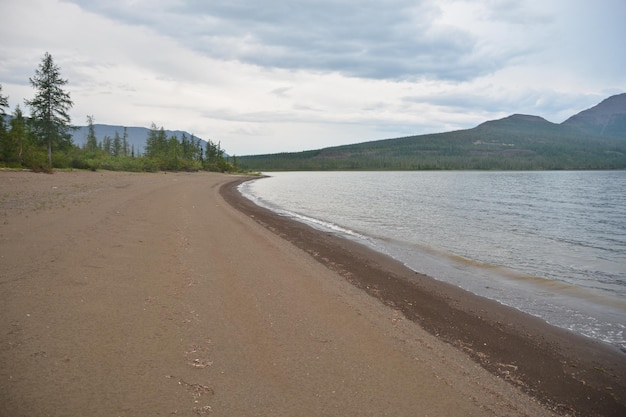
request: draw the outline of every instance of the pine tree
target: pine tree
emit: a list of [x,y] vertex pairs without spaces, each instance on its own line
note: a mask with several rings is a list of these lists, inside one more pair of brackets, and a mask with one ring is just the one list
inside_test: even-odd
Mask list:
[[180,143],[176,135],[172,135],[167,142],[167,160],[166,169],[177,171],[180,169]]
[[87,141],[86,139],[85,149],[86,151],[95,153],[97,151],[98,147],[97,139],[95,133],[94,120],[94,116],[87,116],[88,128]]
[[26,125],[26,121],[19,105],[17,105],[10,123],[11,129],[9,133],[10,141],[13,145],[15,149],[17,161],[23,164],[26,151],[29,145],[29,134]]
[[145,156],[149,158],[153,158],[156,156],[157,152],[158,128],[154,122],[151,125],[151,126],[146,139],[144,152]]
[[123,155],[122,154],[122,140],[117,130],[115,133],[112,145],[112,155],[116,157]]
[[69,132],[71,120],[68,112],[73,105],[68,92],[61,88],[69,82],[65,79],[61,78],[60,69],[53,61],[52,57],[47,51],[39,67],[35,72],[35,76],[29,79],[32,87],[38,91],[32,100],[25,100],[26,104],[31,108],[31,115],[33,122],[33,130],[37,138],[47,146],[48,165],[52,167],[52,148],[55,146],[62,149],[70,146],[72,142]]
[[113,145],[111,137],[107,136],[105,136],[101,144],[101,148],[103,152],[107,155],[111,156],[112,154],[113,149]]
[[9,137],[5,121],[5,115],[6,113],[4,108],[8,108],[8,97],[2,95],[2,86],[0,83],[0,160],[7,161],[8,145]]
[[129,156],[129,149],[128,138],[127,127],[124,127],[122,141],[123,152],[123,156],[125,157]]
[[166,154],[167,150],[167,137],[163,127],[158,128],[155,123],[151,123],[151,127],[146,140],[145,151],[145,155],[146,157],[155,159],[160,158],[164,158]]

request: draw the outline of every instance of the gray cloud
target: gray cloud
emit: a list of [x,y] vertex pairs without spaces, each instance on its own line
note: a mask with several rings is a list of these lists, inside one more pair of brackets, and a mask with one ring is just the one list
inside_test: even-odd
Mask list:
[[93,114],[99,122],[130,125],[164,124],[168,128],[187,129],[203,137],[222,140],[228,151],[235,154],[308,149],[345,143],[473,127],[482,122],[515,113],[535,114],[557,123],[611,95],[624,92],[626,55],[620,52],[626,17],[626,4],[621,0],[590,2],[583,0],[528,1],[488,0],[270,0],[262,2],[249,0],[36,0],[0,1],[0,33],[5,41],[0,46],[0,81],[12,107],[34,94],[28,82],[46,49],[61,67],[75,101],[72,120],[80,124],[86,114]]
[[489,3],[490,7],[487,16],[490,20],[500,21],[529,27],[553,22],[554,18],[548,14],[537,10],[532,10],[524,6],[524,3],[517,0],[494,0]]
[[[433,95],[404,96],[403,101],[410,103],[425,103],[445,109],[445,113],[452,114],[472,111],[477,114],[484,113],[492,114],[502,113],[507,114],[522,113],[540,116],[554,123],[560,123],[569,117],[598,103],[609,95],[587,94],[576,92],[566,93],[549,90],[539,90],[527,89],[516,94],[498,95],[490,95],[476,91],[470,92],[462,91],[456,92],[450,91]],[[463,127],[473,127],[474,125],[469,124]]]
[[363,1],[353,0],[301,0],[288,2],[273,0],[261,2],[245,0],[213,0],[209,2],[190,0],[175,2],[136,2],[129,4],[114,2],[93,2],[85,0],[73,0],[83,8],[129,24],[149,26],[187,47],[214,58],[239,61],[264,67],[325,72],[337,72],[350,76],[377,79],[436,79],[464,81],[495,71],[518,53],[526,53],[512,48],[503,53],[481,56],[476,55],[476,39],[464,29],[452,27],[438,28],[436,22],[441,13],[435,2],[408,0]]

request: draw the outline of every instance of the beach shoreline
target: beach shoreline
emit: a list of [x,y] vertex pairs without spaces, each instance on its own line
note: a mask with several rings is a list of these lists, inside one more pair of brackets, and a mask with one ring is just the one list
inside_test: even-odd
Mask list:
[[404,266],[355,243],[329,235],[260,208],[237,192],[237,184],[252,177],[213,173],[56,172],[52,175],[0,170],[0,416],[132,416],[160,415],[201,416],[291,416],[295,415],[392,416],[609,416],[624,415],[624,357],[607,347],[581,339],[437,281],[411,273]]
[[466,353],[487,370],[531,394],[544,403],[563,412],[574,412],[583,415],[622,415],[626,409],[626,354],[615,347],[548,324],[543,320],[414,271],[392,258],[351,240],[317,230],[303,223],[279,215],[256,204],[239,193],[237,187],[242,181],[259,179],[253,178],[226,184],[220,189],[225,200],[267,228],[313,256],[317,260],[346,278],[351,283],[387,305],[399,310],[407,318],[417,323],[429,332]]

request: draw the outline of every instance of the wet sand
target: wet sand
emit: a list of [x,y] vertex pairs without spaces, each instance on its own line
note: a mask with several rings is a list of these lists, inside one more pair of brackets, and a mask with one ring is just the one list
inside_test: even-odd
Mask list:
[[540,321],[413,272],[390,259],[355,244],[274,215],[239,196],[233,186],[243,178],[210,173],[144,174],[97,172],[57,172],[52,175],[0,171],[0,416],[138,416],[155,415],[276,416],[312,415],[347,416],[490,416],[625,415],[625,356],[615,349],[549,326]]

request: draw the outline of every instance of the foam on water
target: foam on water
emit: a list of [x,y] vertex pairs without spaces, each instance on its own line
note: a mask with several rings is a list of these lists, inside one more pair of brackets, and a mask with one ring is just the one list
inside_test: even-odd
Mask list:
[[540,318],[550,323],[617,346],[626,352],[626,339],[624,335],[624,321],[626,317],[626,300],[622,297],[610,295],[564,282],[527,274],[501,266],[480,262],[423,246],[384,239],[374,245],[376,249],[401,261],[408,267],[437,279],[441,278],[475,294],[486,297]]
[[272,211],[279,215],[293,219],[307,224],[321,231],[329,231],[345,237],[352,238],[363,241],[367,241],[367,238],[363,235],[355,231],[338,225],[331,222],[326,221],[296,213],[285,209],[280,208],[265,201],[261,198],[250,193],[246,186],[247,183],[243,183],[239,185],[238,190],[247,198],[251,200],[256,204]]

